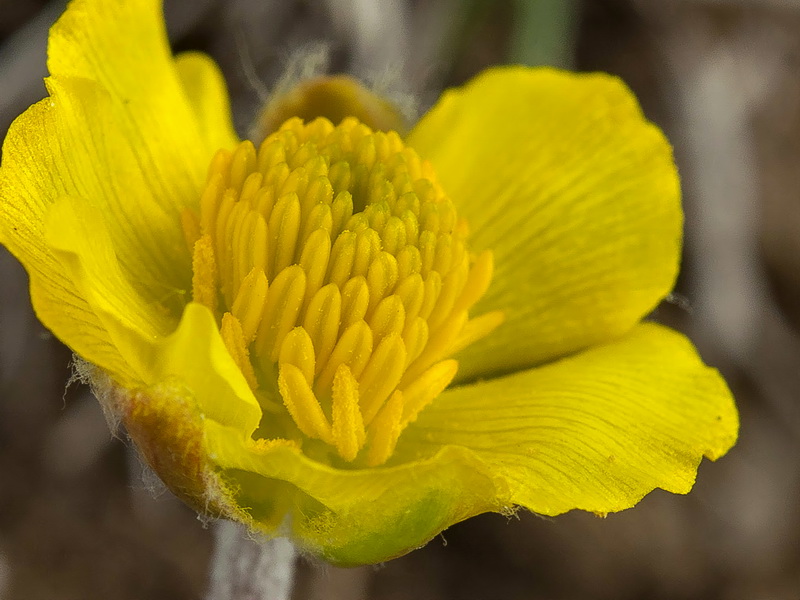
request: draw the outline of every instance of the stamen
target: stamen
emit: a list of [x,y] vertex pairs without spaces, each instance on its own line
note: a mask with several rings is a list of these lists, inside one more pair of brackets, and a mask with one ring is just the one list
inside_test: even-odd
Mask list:
[[258,327],[261,322],[264,305],[268,290],[268,283],[263,270],[254,267],[242,282],[232,306],[232,312],[241,324],[244,338],[248,345],[254,340]]
[[369,324],[376,339],[379,340],[391,334],[400,334],[403,330],[405,322],[405,310],[402,301],[399,296],[393,295],[383,298],[380,302],[369,319]]
[[272,258],[271,272],[279,272],[293,263],[297,239],[299,234],[301,211],[298,195],[294,192],[290,192],[280,197],[272,210],[269,221],[269,230],[270,234],[268,255]]
[[394,333],[381,341],[373,353],[361,377],[361,387],[362,391],[361,406],[365,423],[369,424],[387,398],[398,385],[404,372],[406,355],[405,346],[399,334]]
[[324,441],[329,444],[334,443],[330,424],[325,416],[315,395],[301,370],[290,364],[284,364],[280,366],[278,378],[278,386],[285,405],[292,418],[298,427],[306,436]]
[[342,328],[344,329],[352,324],[365,318],[367,311],[370,295],[369,288],[364,277],[359,276],[349,280],[344,286],[342,292]]
[[332,432],[334,443],[340,456],[347,461],[351,461],[355,459],[359,451],[363,447],[366,437],[362,416],[359,406],[359,384],[346,364],[341,364],[337,369],[334,377],[332,391],[332,405],[333,421]]
[[377,466],[386,462],[393,452],[403,428],[401,424],[404,400],[402,391],[396,390],[390,399],[382,408],[372,423],[370,428],[371,436],[370,444],[366,459],[367,466]]
[[261,326],[257,335],[256,346],[263,365],[265,360],[272,364],[277,361],[279,350],[284,337],[296,324],[305,293],[306,279],[305,274],[300,266],[294,265],[282,270],[275,279],[269,288]]
[[[221,150],[213,158],[198,212],[181,215],[184,235],[193,257],[193,300],[208,307],[218,320],[224,344],[266,410],[260,431],[275,434],[265,445],[289,438],[346,465],[377,466],[390,459],[402,431],[454,378],[458,364],[448,356],[487,334],[503,320],[498,312],[471,319],[468,312],[487,290],[492,274],[491,252],[471,256],[467,246],[467,228],[440,187],[431,168],[393,132],[377,134],[350,117],[336,127],[322,118],[307,124],[291,119],[257,148],[243,141],[233,152]],[[295,426],[285,425],[275,412],[286,410]]]
[[193,301],[208,307],[213,313],[217,313],[218,301],[218,287],[217,266],[211,240],[207,234],[195,241],[193,253],[193,274],[192,283]]
[[342,306],[342,297],[338,287],[334,284],[328,284],[319,290],[313,297],[309,303],[304,320],[303,326],[311,338],[313,347],[316,351],[317,366],[316,373],[320,371],[323,365],[327,364],[328,359],[337,342]]
[[455,376],[458,366],[456,360],[445,360],[433,366],[403,389],[405,403],[400,427],[404,428],[408,423],[413,422],[421,411],[437,396],[447,387]]
[[324,229],[316,229],[308,238],[302,251],[300,258],[299,263],[306,275],[306,304],[320,288],[324,281],[325,275],[327,271],[331,249],[331,243],[328,231]]
[[315,366],[315,356],[313,343],[306,330],[302,327],[296,327],[285,337],[280,350],[279,365],[290,364],[298,368],[305,378],[310,387],[313,381]]
[[339,339],[326,365],[316,379],[316,389],[323,394],[330,386],[334,375],[340,364],[347,364],[354,376],[358,377],[365,366],[372,352],[373,344],[373,334],[368,325],[363,320],[355,323],[346,329]]
[[242,326],[238,319],[230,313],[226,312],[223,316],[220,328],[221,335],[227,349],[252,389],[256,389],[258,386],[255,374],[249,358],[249,353],[246,341],[246,337],[243,332]]

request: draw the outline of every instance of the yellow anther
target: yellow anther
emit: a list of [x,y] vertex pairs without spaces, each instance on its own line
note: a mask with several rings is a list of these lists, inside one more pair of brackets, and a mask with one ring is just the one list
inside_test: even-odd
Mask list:
[[351,272],[351,276],[367,275],[371,263],[380,251],[381,245],[381,241],[380,237],[376,231],[365,227],[359,231],[356,235],[355,253]]
[[246,141],[239,145],[233,155],[230,165],[230,172],[229,187],[239,192],[247,176],[254,171],[257,163],[255,148],[251,142]]
[[449,354],[453,354],[466,347],[476,341],[488,335],[504,321],[504,315],[502,311],[493,311],[483,314],[476,318],[468,320],[460,332],[447,351]]
[[279,349],[285,335],[296,325],[305,294],[306,277],[301,267],[297,266],[291,266],[279,273],[269,288],[261,325],[257,334],[256,345],[259,356],[262,362],[276,363]]
[[[336,126],[323,119],[306,124],[293,118],[264,140],[258,150],[248,141],[231,151],[221,150],[214,156],[199,204],[199,215],[187,210],[181,220],[193,263],[193,298],[215,312],[226,347],[253,390],[260,383],[259,402],[270,409],[268,428],[287,438],[312,437],[315,456],[327,445],[330,456],[360,466],[378,466],[389,459],[405,426],[452,381],[458,364],[448,358],[457,350],[489,333],[503,318],[498,312],[469,320],[469,312],[486,291],[492,276],[491,252],[472,257],[467,247],[467,228],[427,164],[394,133],[375,133],[351,117]],[[274,417],[285,409],[297,428]]]
[[296,193],[290,192],[280,197],[276,203],[271,213],[268,226],[269,234],[269,249],[268,254],[271,258],[271,272],[276,273],[281,271],[293,263],[300,226],[301,212],[299,199]]
[[188,209],[183,209],[180,216],[182,229],[184,236],[184,240],[188,249],[193,249],[195,242],[200,238],[201,234],[199,219],[193,211]]
[[419,225],[417,217],[418,217],[420,209],[420,202],[419,198],[414,191],[409,190],[404,192],[397,202],[396,211],[401,214],[405,214],[407,212],[413,215],[417,230],[418,230]]
[[391,210],[388,203],[394,203],[393,190],[389,182],[383,181],[381,185],[373,190],[374,203],[369,205],[365,211],[367,218],[369,227],[371,228],[383,237],[384,233],[384,229],[391,215]]
[[255,212],[250,212],[249,217],[252,221],[252,226],[248,229],[250,237],[246,254],[240,257],[240,260],[247,262],[254,268],[266,271],[268,264],[268,231],[266,222],[261,214]]
[[219,207],[224,189],[224,176],[220,173],[213,173],[210,176],[200,200],[200,217],[201,233],[213,235],[215,230]]
[[401,424],[402,428],[407,424],[414,421],[423,409],[450,384],[458,369],[457,360],[445,360],[434,365],[414,380],[411,384],[406,386],[402,389],[405,400]]
[[278,197],[284,183],[290,175],[290,167],[284,162],[276,165],[266,173],[263,185],[270,186],[274,198]]
[[376,341],[381,339],[391,334],[401,334],[404,328],[406,318],[405,311],[401,298],[395,294],[381,299],[368,321],[375,337]]
[[448,351],[454,344],[467,321],[467,313],[463,311],[451,315],[436,332],[429,331],[429,338],[425,348],[406,371],[402,384],[406,385],[410,383],[432,364],[448,355]]
[[426,277],[431,271],[433,267],[436,253],[436,245],[437,241],[436,234],[428,230],[425,230],[420,233],[418,245],[421,262],[421,267],[420,271],[423,277]]
[[447,234],[438,236],[436,244],[433,262],[433,268],[438,272],[444,274],[448,274],[452,266],[453,252],[453,241],[451,236]]
[[[233,284],[234,298],[236,292],[249,272],[254,268],[263,270],[265,266],[265,255],[264,251],[267,233],[265,223],[260,215],[251,210],[243,210],[238,217],[238,222],[233,231],[233,235],[229,242],[232,249],[233,273]],[[239,206],[244,205],[240,201]]]
[[378,466],[386,462],[393,452],[403,428],[401,424],[403,412],[404,399],[401,391],[396,390],[382,408],[372,423],[370,428],[371,434],[370,444],[366,459],[367,466],[372,467]]
[[323,392],[329,389],[337,368],[342,364],[347,364],[354,376],[358,377],[367,363],[372,352],[373,342],[372,331],[364,321],[358,321],[349,327],[343,332],[334,348],[326,365],[321,371],[316,381],[316,390]]
[[407,353],[406,360],[406,366],[416,359],[423,351],[428,341],[429,331],[427,323],[423,318],[416,317],[407,324],[403,334],[403,338],[406,348]]
[[212,159],[208,169],[206,182],[207,186],[215,177],[220,177],[221,181],[220,186],[224,189],[228,183],[230,172],[230,164],[232,156],[232,152],[224,148],[217,151]]
[[383,296],[392,292],[397,282],[399,271],[396,258],[387,252],[379,252],[375,259],[371,263],[367,272],[367,282],[370,294],[370,299],[368,312],[374,309]]
[[391,216],[387,221],[383,231],[383,239],[384,250],[394,256],[406,245],[407,232],[403,222],[399,217]]
[[204,235],[195,242],[193,252],[193,269],[192,288],[193,300],[208,307],[212,312],[216,313],[218,306],[218,282],[217,265],[210,236]]
[[365,278],[360,276],[349,280],[343,287],[342,292],[342,330],[357,322],[365,318],[367,311],[370,295],[368,286]]
[[279,195],[284,195],[292,193],[296,194],[299,196],[305,196],[308,180],[308,175],[306,171],[303,167],[299,167],[292,170],[284,182],[279,191]]
[[263,271],[254,267],[244,279],[231,308],[233,314],[241,324],[243,335],[248,346],[254,339],[261,321],[268,289],[268,281]]
[[333,443],[331,427],[316,397],[301,370],[292,364],[282,364],[279,369],[278,380],[278,387],[284,403],[289,413],[299,429],[308,437],[319,439],[327,443]]
[[332,224],[331,235],[338,235],[342,232],[344,225],[349,219],[353,212],[353,201],[351,193],[347,191],[338,192],[331,205]]
[[320,203],[312,208],[303,226],[302,236],[300,242],[301,247],[305,247],[311,234],[318,230],[323,230],[328,233],[329,239],[333,226],[333,222],[330,203]]
[[303,327],[308,333],[316,353],[316,367],[317,373],[325,365],[337,342],[339,329],[342,304],[341,294],[338,287],[334,284],[328,284],[319,290],[312,298],[307,308],[303,323]]
[[305,213],[311,210],[317,204],[330,205],[333,198],[333,188],[330,181],[326,175],[320,175],[310,182],[305,195],[303,206]]
[[236,193],[231,190],[226,190],[223,194],[220,202],[215,224],[213,231],[211,232],[215,245],[215,249],[217,256],[220,273],[230,270],[231,264],[231,259],[229,250],[225,242],[225,233],[228,226],[231,214],[236,205]]
[[442,279],[440,274],[434,271],[429,274],[423,283],[424,293],[423,301],[418,315],[427,319],[433,310],[437,302],[442,289]]
[[289,364],[293,365],[301,371],[310,387],[313,383],[315,367],[315,356],[313,344],[311,338],[306,330],[302,327],[297,327],[287,334],[282,343],[278,361],[280,365]]
[[454,306],[454,310],[461,310],[469,308],[477,302],[487,291],[492,277],[494,265],[492,252],[488,250],[480,254],[476,259],[470,270],[461,295],[456,302]]
[[311,296],[322,286],[327,270],[331,248],[330,238],[327,231],[323,229],[317,229],[309,238],[302,251],[299,261],[300,265],[306,274],[307,282],[306,289],[307,299],[310,300]]
[[271,214],[272,207],[274,206],[275,194],[274,190],[270,187],[262,187],[257,193],[255,197],[253,198],[252,203],[254,210],[264,217],[265,222],[268,220]]
[[415,319],[421,310],[425,294],[424,284],[420,273],[412,273],[401,280],[393,293],[400,298],[403,304],[407,321]]
[[222,319],[220,329],[221,336],[225,345],[234,361],[239,368],[252,389],[257,389],[257,380],[252,366],[250,360],[245,336],[242,330],[242,326],[238,319],[230,313],[225,313]]
[[296,169],[303,166],[314,158],[318,156],[316,144],[312,143],[304,143],[291,157],[289,161],[287,161],[291,168]]
[[359,384],[346,364],[342,364],[337,368],[332,385],[332,435],[334,443],[339,454],[344,460],[351,461],[355,459],[359,451],[363,446],[366,439],[364,423],[359,405]]
[[242,190],[239,197],[239,201],[251,205],[253,199],[260,189],[262,189],[263,177],[261,173],[257,172],[252,172],[247,177],[242,187]]
[[350,231],[343,231],[334,243],[331,252],[331,256],[328,273],[328,280],[340,287],[343,286],[350,277],[356,250],[356,244],[357,234]]
[[291,157],[297,152],[299,145],[298,134],[302,134],[302,122],[298,119],[289,119],[276,135],[281,140],[284,145],[287,157]]
[[361,139],[355,152],[355,161],[356,165],[365,167],[369,169],[374,165],[376,157],[376,151],[374,138],[372,136]]
[[375,349],[360,379],[361,385],[361,405],[365,423],[369,424],[375,416],[386,399],[398,385],[405,369],[406,359],[406,351],[405,346],[399,333],[394,333],[381,341]]
[[439,326],[446,320],[449,315],[453,314],[453,309],[456,299],[461,293],[468,274],[466,262],[462,268],[455,269],[446,275],[442,283],[441,291],[438,296],[436,303],[428,318],[428,323],[432,333],[438,330]]
[[419,248],[415,246],[407,245],[399,251],[397,256],[398,268],[398,278],[401,280],[413,274],[419,275],[422,270],[422,263]]
[[267,139],[259,147],[257,168],[260,173],[266,176],[270,169],[278,164],[287,162],[283,144],[279,140],[271,139]]
[[329,172],[330,181],[333,189],[337,194],[348,189],[350,185],[350,166],[348,162],[340,161],[331,166]]
[[217,250],[221,260],[221,267],[220,272],[223,291],[229,304],[234,300],[236,291],[241,284],[241,280],[246,273],[241,273],[242,267],[239,260],[242,253],[242,246],[247,243],[242,227],[248,212],[247,206],[241,203],[236,202],[230,212]]

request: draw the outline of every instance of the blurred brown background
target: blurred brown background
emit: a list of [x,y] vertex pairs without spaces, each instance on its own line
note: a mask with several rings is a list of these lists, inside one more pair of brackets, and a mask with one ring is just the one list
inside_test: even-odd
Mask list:
[[[522,513],[517,520],[489,514],[452,527],[427,547],[381,567],[340,570],[303,559],[294,598],[335,600],[738,599],[800,600],[800,112],[800,2],[792,0],[254,0],[166,0],[166,15],[175,50],[202,49],[218,59],[228,79],[238,127],[244,135],[262,100],[298,54],[308,57],[327,44],[331,70],[351,72],[404,100],[411,110],[424,111],[446,86],[460,84],[487,65],[508,62],[558,65],[617,73],[636,91],[649,117],[665,129],[674,145],[683,180],[687,217],[684,271],[675,297],[658,310],[655,317],[691,334],[707,361],[723,371],[737,396],[743,420],[739,445],[718,464],[703,463],[696,490],[686,498],[655,491],[636,509],[601,519],[582,513],[546,520]],[[29,307],[24,271],[0,248],[0,600],[201,599],[212,537],[195,516],[145,474],[128,443],[111,437],[96,403],[82,386],[66,386],[71,355],[38,324]],[[0,138],[13,118],[42,96],[47,28],[64,8],[62,0],[0,0]]]

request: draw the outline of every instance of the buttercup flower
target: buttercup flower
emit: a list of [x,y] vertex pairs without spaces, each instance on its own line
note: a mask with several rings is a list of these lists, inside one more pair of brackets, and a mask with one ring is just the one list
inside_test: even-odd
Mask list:
[[26,267],[37,316],[84,361],[105,406],[120,417],[143,455],[175,493],[204,513],[235,519],[270,535],[289,535],[304,549],[342,565],[378,562],[419,547],[453,523],[485,511],[511,512],[517,507],[552,516],[575,508],[602,514],[629,508],[655,487],[686,494],[703,455],[715,460],[730,448],[737,436],[737,414],[725,384],[679,333],[642,320],[671,289],[678,269],[682,226],[678,181],[669,146],[658,129],[644,119],[631,93],[614,77],[518,67],[491,68],[460,89],[448,91],[407,137],[372,130],[357,120],[288,120],[257,147],[234,134],[223,80],[211,59],[195,52],[171,56],[158,0],[74,0],[50,33],[48,96],[15,120],[4,144],[0,183],[0,239]]

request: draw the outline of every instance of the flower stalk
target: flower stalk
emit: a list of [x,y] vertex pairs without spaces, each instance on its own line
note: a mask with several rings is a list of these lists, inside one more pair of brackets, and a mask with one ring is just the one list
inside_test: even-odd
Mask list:
[[287,600],[291,595],[294,579],[296,552],[292,543],[287,538],[276,538],[265,540],[254,539],[241,524],[226,520],[219,520],[214,525],[214,548],[210,568],[210,582],[206,600]]

